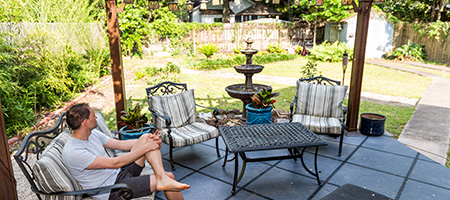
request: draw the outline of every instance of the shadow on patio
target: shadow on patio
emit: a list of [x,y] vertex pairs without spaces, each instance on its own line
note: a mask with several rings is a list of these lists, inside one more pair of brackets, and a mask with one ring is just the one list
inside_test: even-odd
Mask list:
[[[320,199],[346,183],[350,183],[373,191],[393,199],[447,199],[450,194],[450,169],[407,147],[393,138],[386,135],[377,137],[360,135],[354,136],[346,136],[344,140],[343,153],[341,157],[337,157],[338,140],[331,137],[320,135],[329,144],[319,148],[318,167],[322,184],[318,185],[314,176],[310,175],[302,166],[300,161],[288,160],[247,163],[246,171],[236,190],[236,195],[231,195],[234,171],[234,162],[228,163],[224,169],[222,167],[225,151],[225,145],[220,138],[221,158],[216,157],[214,140],[191,146],[175,149],[174,158],[177,170],[173,172],[178,180],[191,185],[190,189],[183,192],[185,199]],[[272,150],[246,153],[248,157],[264,154],[266,156],[287,154],[288,150]],[[313,148],[309,148],[304,156],[307,167],[313,167]],[[162,150],[166,170],[170,172],[170,165],[167,145],[163,144]],[[156,200],[165,198],[161,191],[156,194]]]

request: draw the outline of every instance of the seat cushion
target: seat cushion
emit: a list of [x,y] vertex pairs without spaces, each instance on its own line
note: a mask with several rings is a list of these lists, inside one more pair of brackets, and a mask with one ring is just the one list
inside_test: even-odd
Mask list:
[[[45,149],[40,158],[32,167],[35,174],[36,179],[37,187],[41,190],[48,193],[66,191],[81,190],[82,188],[78,183],[72,176],[64,164],[61,157],[62,150],[67,140],[70,136],[70,130],[67,128],[54,139],[52,141]],[[59,196],[61,197],[47,196],[53,199],[79,199],[82,197],[76,196],[65,196],[67,197]]]
[[[176,128],[195,122],[196,115],[196,111],[194,97],[194,89],[187,90],[189,91],[179,93],[160,96],[149,96],[148,99],[149,107],[154,111],[159,114],[170,117],[171,121],[170,127]],[[167,128],[166,122],[163,118],[152,115],[152,121],[156,128],[161,129]]]
[[338,118],[324,117],[318,117],[314,116],[306,115],[295,114],[293,117],[292,122],[299,122],[315,133],[332,134],[340,134],[341,132],[341,123],[339,119]]
[[309,115],[320,117],[327,117],[342,118],[342,103],[346,94],[347,86],[331,86],[314,84],[297,81],[297,99],[296,106],[294,114],[298,114]]
[[[173,147],[179,147],[186,146],[202,142],[214,138],[218,137],[219,134],[218,129],[213,126],[208,125],[204,123],[195,122],[193,123],[182,127],[176,128],[171,128],[171,135],[173,139]],[[169,138],[167,133],[168,129],[162,129],[160,132],[162,141],[167,144],[171,144],[169,142]]]

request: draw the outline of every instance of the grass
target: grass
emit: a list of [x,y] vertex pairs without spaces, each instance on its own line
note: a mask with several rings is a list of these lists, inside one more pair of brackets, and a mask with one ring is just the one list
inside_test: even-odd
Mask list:
[[[230,97],[225,90],[225,87],[232,84],[244,83],[245,79],[244,75],[236,73],[233,68],[229,71],[237,75],[228,78],[213,76],[207,73],[189,74],[182,73],[177,75],[179,82],[187,83],[189,89],[195,89],[196,102],[201,105],[215,107],[226,110],[237,109],[242,110],[243,105],[241,101]],[[413,107],[389,105],[364,101],[361,101],[360,108],[360,113],[369,112],[373,112],[385,115],[387,119],[385,126],[387,131],[393,133],[395,137],[398,137],[416,108]],[[134,105],[137,103],[144,103],[143,112],[147,112],[147,106],[146,95],[144,88],[150,86],[143,80],[137,80],[134,75],[126,80],[127,86],[127,95],[128,99],[127,104]],[[274,91],[280,93],[275,104],[276,108],[289,111],[289,104],[294,98],[296,89],[295,85],[291,85],[283,83],[275,83],[272,81],[259,81],[254,80],[255,83],[271,85]],[[274,73],[280,76],[285,76],[283,69],[296,71],[298,73],[299,69],[289,69],[288,65],[294,66],[298,65],[299,59],[296,60],[279,62],[276,64],[266,64],[262,74],[270,75]],[[112,107],[110,111],[104,111],[108,126],[113,129],[117,129],[115,123],[115,111]],[[125,59],[125,66],[134,66],[132,73],[144,69],[146,66],[139,63],[132,59]],[[331,63],[319,63],[324,73],[331,74],[339,72],[339,70],[335,70],[337,66],[327,66]],[[415,81],[407,80],[404,85],[415,85]],[[202,110],[198,108],[198,112],[204,111],[209,113],[209,110]],[[292,76],[293,73],[285,75]],[[413,79],[418,77],[409,77]],[[343,102],[347,105],[347,101]],[[219,71],[225,71],[222,69]]]
[[[364,69],[362,91],[372,93],[399,97],[416,98],[420,98],[425,92],[432,80],[431,78],[424,77],[419,75],[378,66],[367,64],[365,64]],[[303,57],[300,57],[295,60],[264,64],[265,69],[259,74],[267,75],[298,78],[301,76],[300,72],[302,67],[306,65],[307,59]],[[337,80],[342,80],[342,64],[340,63],[317,62],[319,71],[321,71],[323,76]],[[350,85],[351,69],[351,63],[349,63],[345,77],[344,85]],[[233,68],[228,68],[217,70],[223,72],[236,73]]]

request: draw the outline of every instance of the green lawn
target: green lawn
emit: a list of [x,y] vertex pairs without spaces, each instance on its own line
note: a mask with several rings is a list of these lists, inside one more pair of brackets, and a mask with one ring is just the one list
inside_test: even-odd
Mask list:
[[[392,69],[366,64],[364,70],[363,91],[372,93],[413,98],[421,98],[432,79],[421,76]],[[195,89],[196,102],[202,105],[215,107],[228,110],[234,109],[238,109],[242,110],[242,101],[232,98],[225,92],[225,86],[233,84],[244,83],[245,79],[244,74],[239,74],[232,68],[218,69],[219,72],[227,72],[236,74],[236,76],[225,78],[202,73],[196,74],[188,74],[182,73],[176,75],[179,82],[184,82],[188,84],[188,88]],[[398,137],[409,119],[415,110],[414,107],[391,105],[361,101],[360,108],[360,113],[369,112],[379,113],[386,116],[386,130]],[[291,61],[285,61],[274,63],[264,64],[265,67],[261,74],[296,78],[300,77],[301,67],[305,65],[307,60],[301,57]],[[146,96],[144,88],[149,86],[145,79],[137,80],[134,75],[132,79],[128,78],[126,81],[127,85],[127,90],[128,104],[144,103],[143,113],[147,109]],[[289,105],[295,95],[295,85],[289,85],[282,83],[273,83],[273,81],[262,81],[258,80],[257,83],[271,85],[275,92],[281,93],[277,98],[276,108],[289,111]],[[338,80],[342,80],[342,71],[340,63],[334,63],[318,62],[318,68],[324,76]],[[146,67],[152,65],[156,65],[152,62],[144,62],[133,59],[126,59],[124,66],[133,66],[134,71],[142,71]],[[108,123],[111,128],[115,129],[115,118],[114,109],[105,112]],[[351,69],[351,62],[346,74],[345,86],[350,83]],[[344,104],[348,105],[345,99]],[[159,64],[161,67],[165,64]]]
[[[369,92],[377,94],[411,98],[420,98],[425,92],[432,80],[433,79],[418,75],[378,66],[367,64],[365,64],[364,69],[362,89],[363,92]],[[295,59],[296,60],[265,64],[264,63],[264,68],[261,74],[268,75],[299,78],[301,75],[301,68],[306,65],[308,60],[302,57]],[[319,71],[321,71],[323,76],[337,80],[342,81],[342,64],[340,63],[317,62]],[[349,63],[348,68],[346,72],[344,85],[350,85],[351,69],[351,63]],[[234,68],[226,68],[218,70],[225,72],[236,73]]]

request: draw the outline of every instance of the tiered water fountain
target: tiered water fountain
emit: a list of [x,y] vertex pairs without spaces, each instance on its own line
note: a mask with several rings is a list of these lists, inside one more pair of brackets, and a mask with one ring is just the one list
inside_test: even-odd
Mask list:
[[247,43],[247,48],[239,52],[245,54],[247,58],[245,65],[239,65],[234,67],[237,72],[245,75],[246,79],[245,80],[245,84],[236,84],[227,86],[225,89],[230,96],[234,98],[240,99],[243,103],[243,118],[246,118],[246,110],[245,105],[251,103],[251,98],[254,93],[258,92],[264,88],[268,89],[272,87],[260,84],[252,84],[252,76],[257,73],[260,73],[264,67],[260,65],[252,65],[252,56],[258,52],[258,50],[251,47],[253,40],[250,38],[244,41]]

